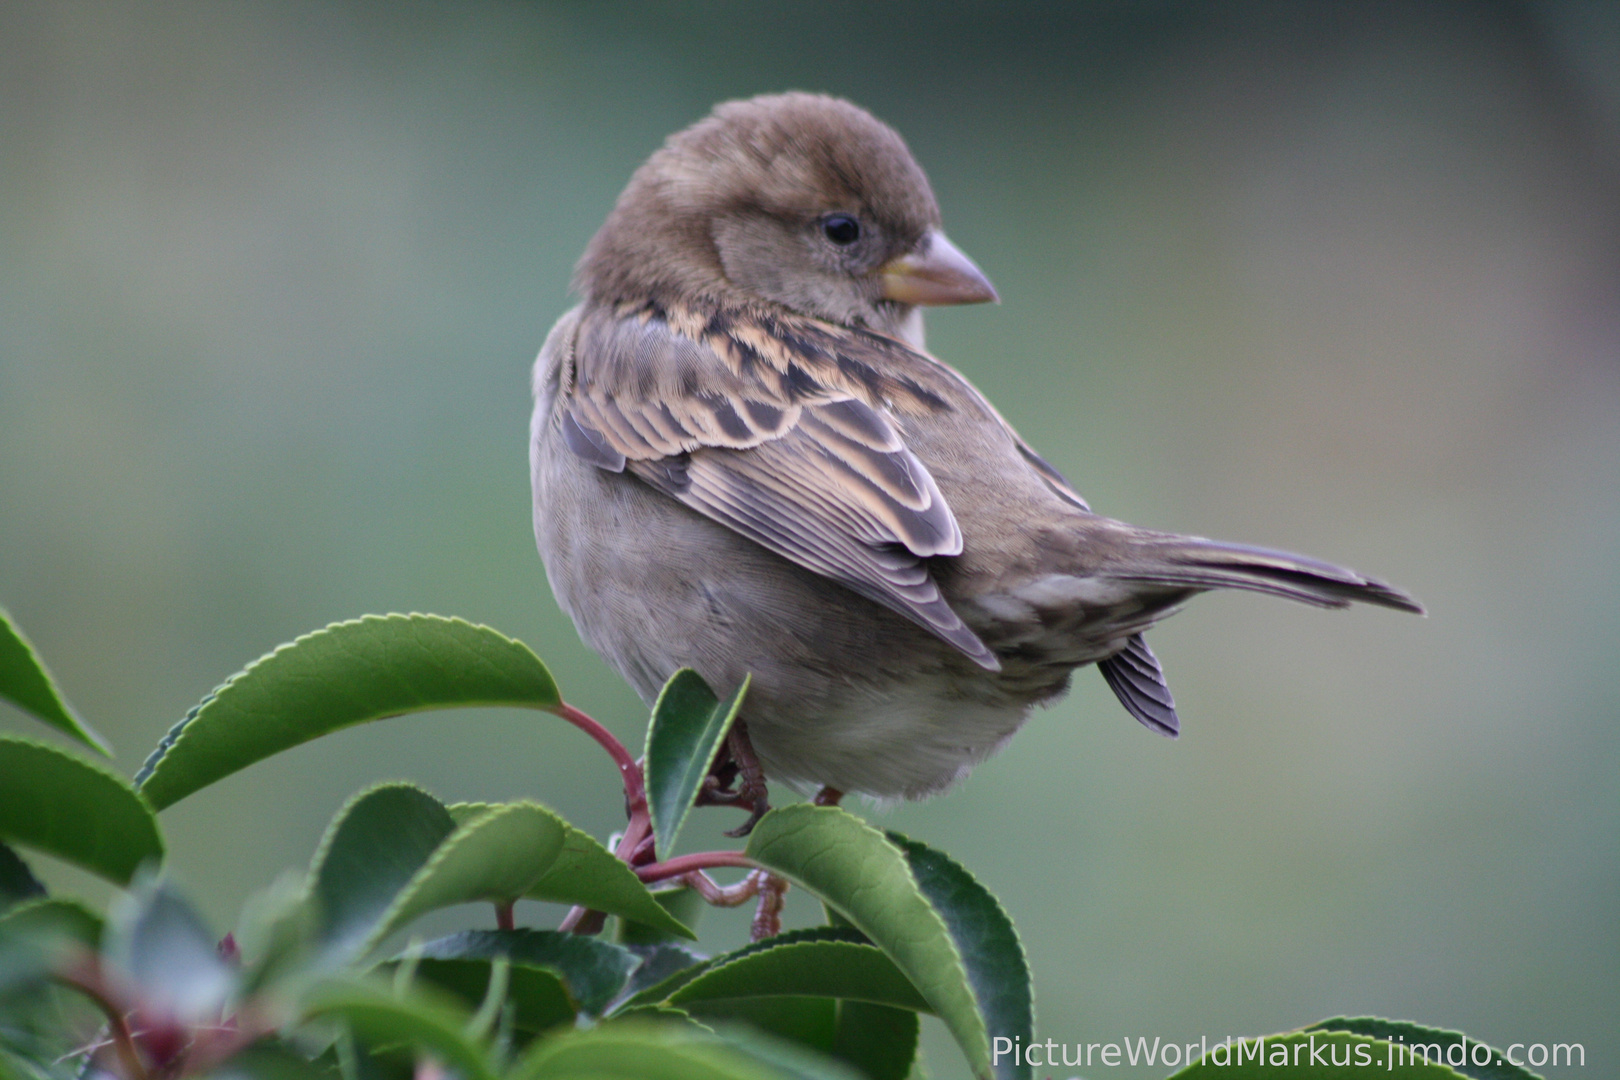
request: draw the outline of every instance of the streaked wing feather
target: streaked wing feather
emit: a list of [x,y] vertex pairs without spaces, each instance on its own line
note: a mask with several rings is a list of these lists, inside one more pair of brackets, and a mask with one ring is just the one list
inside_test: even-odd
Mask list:
[[630,469],[657,488],[772,551],[908,617],[988,668],[1000,664],[946,603],[922,560],[893,541],[881,547],[861,538],[848,515],[809,500],[793,504],[774,486],[758,484],[754,470],[731,469],[725,458],[737,452],[712,450],[696,452],[682,475],[686,483],[678,488],[667,483],[668,472],[654,462],[632,462]]
[[909,449],[884,411],[864,399],[905,400],[914,410],[943,407],[915,384],[888,384],[880,371],[838,352],[840,342],[893,347],[808,320],[749,320],[717,312],[702,325],[690,311],[669,316],[644,310],[587,316],[574,351],[578,375],[559,422],[570,450],[601,468],[628,469],[652,486],[770,550],[906,616],[993,671],[1000,664],[943,599],[923,559],[962,552],[962,532],[930,473]]

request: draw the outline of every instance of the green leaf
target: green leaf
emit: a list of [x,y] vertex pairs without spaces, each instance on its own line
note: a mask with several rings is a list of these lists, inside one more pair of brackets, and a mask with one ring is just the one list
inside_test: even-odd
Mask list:
[[336,1080],[335,1074],[308,1060],[287,1046],[267,1040],[263,1040],[232,1056],[207,1074],[211,1080]]
[[744,1051],[756,1059],[802,1080],[866,1080],[861,1075],[844,1063],[822,1053],[807,1051],[798,1045],[772,1038],[747,1027],[717,1026],[715,1034],[734,1047]]
[[639,961],[630,951],[607,942],[575,934],[540,930],[466,931],[425,944],[417,953],[423,960],[490,960],[503,957],[511,962],[515,973],[520,966],[546,969],[560,976],[577,1006],[588,1014],[599,1015],[623,987]]
[[21,928],[0,924],[0,1000],[24,990],[33,988],[47,980],[60,960],[67,954],[73,942],[59,934],[26,932]]
[[0,843],[0,914],[19,903],[45,895],[46,888],[34,875],[26,863],[7,845]]
[[0,839],[35,848],[118,883],[128,883],[143,861],[161,859],[164,849],[153,812],[122,776],[54,747],[23,738],[0,736]]
[[42,897],[19,904],[0,916],[0,931],[29,935],[58,934],[93,951],[99,949],[105,923],[100,915],[81,901],[75,899]]
[[682,1010],[667,1006],[653,1004],[636,1006],[615,1014],[606,1022],[615,1026],[626,1023],[639,1024],[648,1022],[669,1023],[690,1027],[694,1030],[710,1035],[714,1034],[713,1028],[699,1022]]
[[822,927],[782,934],[712,960],[703,972],[666,996],[666,1003],[693,1011],[699,1002],[720,999],[783,995],[825,997],[868,1002],[917,1011],[931,1011],[931,1007],[889,957],[854,930]]
[[236,986],[236,971],[219,957],[216,938],[197,911],[166,882],[144,874],[131,891],[114,904],[107,935],[107,954],[138,989],[143,1008],[190,1023],[217,1016]]
[[952,1033],[976,1076],[1028,1076],[1006,1056],[992,1069],[990,1036],[960,950],[945,921],[921,890],[905,854],[876,830],[841,809],[798,804],[770,812],[754,828],[745,852],[758,863],[802,885],[841,913],[897,965]]
[[367,941],[367,949],[382,941],[390,933],[428,911],[474,901],[510,903],[523,896],[550,867],[561,850],[566,827],[561,818],[547,808],[532,803],[516,802],[504,805],[456,829],[398,895]]
[[62,732],[105,755],[110,755],[110,748],[103,738],[82,721],[66,702],[31,644],[15,625],[4,608],[0,606],[0,697]]
[[[541,967],[514,963],[509,965],[503,1003],[512,1029],[527,1040],[547,1030],[561,1026],[573,1026],[576,1021],[577,1006],[560,974]],[[452,959],[422,959],[414,964],[415,977],[454,996],[469,1008],[475,1008],[485,999],[495,962],[488,959]],[[394,970],[403,962],[395,961],[385,966],[385,970]]]
[[457,826],[465,824],[476,818],[485,814],[503,804],[484,802],[457,802],[459,803],[446,804],[445,808]]
[[1335,1017],[1304,1028],[1306,1033],[1322,1031],[1348,1032],[1406,1046],[1440,1046],[1450,1067],[1471,1080],[1539,1080],[1537,1075],[1508,1061],[1503,1053],[1460,1032],[1422,1026],[1414,1023],[1373,1017]]
[[[656,905],[683,928],[695,928],[709,907],[700,895],[683,885],[671,886],[667,885],[651,892]],[[662,921],[620,917],[615,929],[615,940],[625,945],[651,945],[674,942],[676,937],[687,937],[695,940],[694,934],[671,934]]]
[[160,810],[238,770],[294,746],[345,727],[409,712],[484,705],[554,708],[561,700],[548,669],[527,647],[488,628],[438,616],[414,614],[375,616],[334,624],[277,648],[217,688],[163,738],[136,778],[150,804]]
[[959,952],[987,1031],[995,1036],[1012,1037],[1028,1045],[1034,1038],[1033,986],[1026,955],[1011,920],[994,896],[953,859],[925,845],[890,830],[886,838],[902,850],[922,894],[943,919]]
[[641,958],[641,965],[633,972],[626,989],[627,995],[614,1012],[623,1014],[632,1010],[655,1006],[666,1000],[672,992],[708,968],[709,959],[682,946],[668,943],[643,945],[635,944],[628,947]]
[[[566,833],[562,849],[549,871],[526,894],[527,899],[581,906],[615,915],[647,927],[660,939],[678,937],[693,940],[697,937],[659,898],[669,890],[653,893],[630,868],[591,836],[564,821]],[[458,826],[502,804],[470,803],[451,804],[447,809]]]
[[[1396,1044],[1344,1031],[1297,1031],[1209,1047],[1208,1061],[1201,1059],[1185,1065],[1170,1080],[1205,1080],[1215,1074],[1226,1080],[1365,1080],[1381,1073],[1405,1080],[1459,1080],[1463,1075],[1443,1065],[1411,1063],[1400,1049],[1391,1069],[1389,1054]],[[1156,1040],[1130,1043],[1136,1049],[1136,1063],[1152,1065],[1161,1060],[1164,1045]],[[1122,1048],[1119,1064],[1130,1064],[1129,1048]]]
[[676,837],[716,757],[748,687],[748,676],[724,702],[719,701],[703,679],[692,669],[681,669],[665,684],[655,704],[648,730],[645,755],[645,780],[657,851],[664,859],[673,853]]
[[628,866],[587,833],[565,823],[563,846],[551,868],[525,894],[530,899],[580,905],[648,926],[662,934],[695,940],[696,934],[670,913]]
[[837,1022],[837,1000],[826,997],[764,996],[703,1001],[682,1009],[700,1021],[717,1027],[723,1024],[741,1024],[770,1036],[806,1047],[821,1054],[831,1055]]
[[46,979],[58,962],[78,949],[96,950],[102,930],[100,918],[76,900],[36,899],[16,906],[0,918],[0,995],[11,993],[21,987]]
[[860,1001],[841,1001],[839,1006],[832,1048],[833,1055],[859,1069],[871,1080],[906,1080],[910,1075],[919,1050],[920,1020],[916,1012]]
[[680,1023],[650,1021],[638,1018],[603,1025],[594,1029],[546,1038],[531,1049],[509,1074],[509,1080],[575,1080],[587,1076],[599,1080],[857,1080],[856,1074],[837,1064],[765,1040],[743,1036],[724,1039]]
[[551,867],[562,849],[567,826],[555,813],[536,804],[521,802],[498,805],[457,825],[443,806],[424,792],[408,785],[394,784],[372,789],[350,803],[333,824],[312,869],[312,892],[327,913],[323,939],[336,957],[363,955],[396,930],[427,911],[473,901],[512,902],[524,895]]
[[[702,1017],[744,1020],[768,1032],[831,1053],[875,1077],[905,1077],[915,1056],[919,1025],[914,1011],[930,1011],[927,1003],[888,957],[852,928],[822,927],[788,932],[715,959],[631,1001],[659,1000]],[[896,1008],[871,1002],[891,1002]]]
[[403,1043],[426,1051],[467,1080],[497,1080],[496,1071],[484,1052],[463,1034],[469,1015],[450,1000],[417,992],[404,999],[394,998],[369,985],[335,981],[315,989],[306,999],[306,1020],[332,1018],[344,1021],[359,1039],[371,1045]]
[[330,954],[346,957],[362,951],[395,900],[457,827],[439,800],[411,784],[382,784],[354,796],[334,818],[318,848],[310,870],[310,889],[320,920],[319,940]]

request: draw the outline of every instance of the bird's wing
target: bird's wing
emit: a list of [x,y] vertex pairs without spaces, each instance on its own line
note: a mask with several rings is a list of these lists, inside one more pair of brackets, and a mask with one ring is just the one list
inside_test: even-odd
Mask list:
[[945,602],[924,561],[931,556],[961,554],[963,534],[928,469],[906,446],[890,411],[917,414],[949,408],[944,400],[914,379],[884,371],[881,353],[906,347],[882,336],[772,311],[643,308],[588,311],[574,340],[571,360],[562,375],[558,424],[571,451],[600,468],[629,471],[660,491],[790,560],[905,615],[990,670],[1000,668],[993,654]]
[[[1090,512],[1091,508],[1085,499],[1071,486],[1062,473],[1043,458],[1019,436],[1014,433],[1018,449],[1021,455],[1054,494],[1082,510]],[[1011,432],[1010,425],[1006,425]]]

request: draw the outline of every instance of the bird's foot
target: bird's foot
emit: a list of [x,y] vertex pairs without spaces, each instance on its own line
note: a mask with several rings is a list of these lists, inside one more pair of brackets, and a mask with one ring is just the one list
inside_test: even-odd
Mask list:
[[837,807],[845,793],[838,789],[828,786],[823,786],[813,799],[813,804],[817,806]]
[[750,816],[743,825],[724,834],[731,837],[746,837],[769,809],[766,782],[743,723],[739,720],[728,734],[725,748],[705,778],[693,804],[697,806],[740,806],[750,809]]
[[737,720],[726,737],[731,760],[737,769],[736,803],[752,807],[750,817],[737,829],[726,831],[725,835],[735,838],[747,837],[769,809],[767,786],[763,772],[748,735],[745,722]]

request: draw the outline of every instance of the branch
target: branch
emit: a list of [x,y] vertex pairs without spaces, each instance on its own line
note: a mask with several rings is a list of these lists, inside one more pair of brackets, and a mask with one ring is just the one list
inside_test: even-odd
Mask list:
[[560,703],[549,711],[585,732],[607,752],[619,768],[624,786],[627,812],[633,826],[638,816],[644,817],[648,815],[644,780],[641,768],[620,741],[603,726],[581,710],[565,702]]
[[646,884],[684,875],[694,871],[715,867],[733,867],[755,870],[764,869],[741,852],[727,851],[716,851],[690,854],[645,866],[635,868],[636,875]]
[[730,886],[720,886],[701,870],[692,870],[677,878],[681,883],[698,893],[703,900],[712,906],[723,907],[733,907],[738,906],[760,893],[763,881],[768,875],[763,871],[756,870],[751,872],[740,881]]
[[67,964],[54,974],[57,980],[79,991],[91,1000],[106,1015],[112,1041],[128,1080],[148,1080],[149,1075],[135,1042],[126,1018],[126,1009],[122,1007],[118,999],[124,997],[107,979],[96,956],[87,953]]

